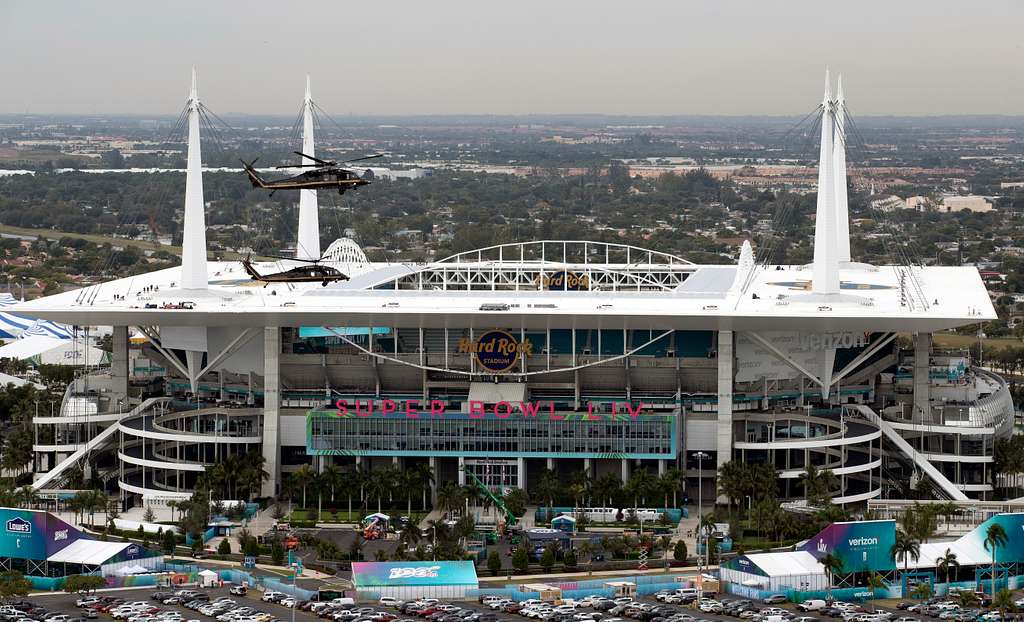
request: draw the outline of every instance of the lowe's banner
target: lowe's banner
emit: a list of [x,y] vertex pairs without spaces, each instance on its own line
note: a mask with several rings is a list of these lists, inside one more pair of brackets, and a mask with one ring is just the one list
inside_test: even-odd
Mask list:
[[353,584],[357,589],[374,587],[460,585],[478,587],[478,581],[474,564],[470,561],[410,561],[408,562],[356,562],[352,564]]
[[831,553],[843,560],[843,572],[880,571],[891,570],[895,568],[890,552],[895,540],[895,521],[891,520],[833,523],[811,538],[801,549],[820,559]]
[[42,560],[62,549],[82,536],[78,530],[47,512],[4,508],[0,508],[0,557]]

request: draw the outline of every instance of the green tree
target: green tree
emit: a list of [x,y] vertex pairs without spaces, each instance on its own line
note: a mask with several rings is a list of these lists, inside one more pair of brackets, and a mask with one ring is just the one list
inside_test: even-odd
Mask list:
[[552,569],[555,563],[555,557],[552,547],[546,548],[541,556],[539,563],[545,573],[549,573]]
[[271,557],[274,565],[279,566],[283,564],[285,556],[285,550],[279,541],[274,540],[271,549]]
[[488,555],[487,562],[487,566],[492,576],[496,576],[500,573],[502,565],[500,554],[496,549],[492,549]]
[[928,582],[917,583],[911,593],[914,598],[925,600],[930,598],[932,595],[932,585]]
[[568,570],[574,570],[577,565],[577,559],[575,554],[571,549],[563,554],[563,563],[567,571]]
[[291,474],[291,478],[296,488],[302,491],[302,507],[307,508],[306,502],[307,496],[307,488],[313,481],[316,475],[311,466],[307,464],[303,464]]
[[63,588],[64,591],[70,593],[81,593],[92,592],[98,589],[106,587],[106,580],[102,577],[94,575],[79,575],[70,575],[65,581]]
[[992,607],[993,608],[999,611],[1001,621],[1005,622],[1005,615],[1007,611],[1015,612],[1017,609],[1013,595],[1009,590],[1004,588],[998,591],[993,598]]
[[173,529],[167,528],[163,533],[161,537],[161,547],[165,554],[169,555],[173,558],[174,553],[177,543],[176,535]]
[[991,566],[992,596],[995,597],[997,581],[995,572],[997,555],[997,549],[1006,545],[1008,541],[1008,536],[1001,524],[994,522],[986,529],[984,543],[985,549],[991,551]]
[[526,574],[529,567],[529,555],[525,546],[521,545],[515,549],[512,558],[512,564],[514,569],[520,574]]
[[833,552],[830,552],[818,561],[824,568],[827,579],[827,600],[831,600],[831,593],[835,576],[843,571],[844,565],[842,558]]
[[5,571],[0,574],[0,598],[9,599],[18,596],[26,596],[32,588],[32,584],[21,572],[15,571]]
[[906,582],[906,577],[909,571],[909,562],[911,557],[917,559],[920,554],[920,546],[917,540],[902,529],[898,529],[895,536],[895,541],[890,550],[890,556],[895,561],[902,559],[904,566],[904,585]]
[[220,542],[217,549],[218,554],[223,555],[227,555],[231,553],[231,549],[230,542],[227,538],[223,538]]
[[945,577],[946,591],[947,595],[949,592],[950,570],[958,569],[960,565],[957,559],[957,555],[948,547],[944,554],[936,559],[936,566],[937,572],[941,573]]
[[685,562],[688,556],[687,546],[685,541],[680,540],[675,543],[673,553],[673,557],[675,561],[681,562]]
[[877,572],[869,575],[867,579],[866,585],[871,591],[874,599],[878,599],[878,591],[886,588],[887,586],[882,576]]

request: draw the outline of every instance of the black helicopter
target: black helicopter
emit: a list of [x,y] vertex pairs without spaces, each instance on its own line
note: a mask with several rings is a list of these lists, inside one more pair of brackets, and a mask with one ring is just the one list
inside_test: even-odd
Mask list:
[[263,283],[265,287],[272,283],[292,283],[319,282],[324,286],[331,282],[347,280],[350,278],[333,267],[320,265],[324,257],[317,259],[279,258],[311,264],[307,266],[301,266],[271,274],[261,274],[253,267],[250,257],[241,260],[242,266],[254,281]]
[[357,171],[342,166],[343,164],[368,160],[381,157],[385,154],[377,154],[338,162],[319,159],[296,151],[297,155],[310,160],[315,164],[300,164],[274,167],[280,169],[313,168],[294,176],[273,180],[264,180],[254,168],[258,158],[249,163],[241,161],[253,187],[271,190],[271,195],[278,190],[327,189],[337,189],[340,195],[348,190],[371,183],[368,179],[361,177]]

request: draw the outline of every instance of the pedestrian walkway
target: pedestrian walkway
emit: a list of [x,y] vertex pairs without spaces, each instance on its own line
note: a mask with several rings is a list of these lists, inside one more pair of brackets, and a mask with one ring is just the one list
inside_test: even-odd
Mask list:
[[427,514],[426,514],[419,524],[419,528],[422,530],[429,528],[431,521],[436,520],[441,520],[443,517],[443,513],[439,508],[434,508]]

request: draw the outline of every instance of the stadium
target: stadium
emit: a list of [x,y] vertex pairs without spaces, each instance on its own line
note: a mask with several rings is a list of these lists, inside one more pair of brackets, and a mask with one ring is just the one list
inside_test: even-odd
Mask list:
[[[305,464],[365,469],[430,464],[434,491],[445,482],[466,483],[468,473],[492,488],[529,488],[544,469],[629,479],[636,472],[684,471],[690,497],[716,497],[715,472],[730,460],[773,465],[780,475],[780,499],[803,499],[801,475],[809,465],[831,470],[840,480],[831,501],[857,505],[884,496],[905,498],[911,485],[926,480],[935,496],[959,501],[990,498],[994,443],[1012,432],[1013,405],[1004,379],[976,366],[967,353],[933,349],[932,333],[997,318],[978,271],[972,267],[873,266],[850,257],[842,93],[824,98],[813,264],[775,265],[758,259],[748,242],[734,264],[701,265],[654,250],[583,239],[507,243],[417,264],[371,262],[353,240],[337,239],[321,255],[315,191],[301,190],[296,259],[319,259],[349,278],[329,283],[261,283],[236,262],[207,260],[197,92],[191,94],[182,266],[24,302],[10,308],[20,315],[76,326],[113,326],[111,364],[72,383],[58,413],[34,417],[37,438],[34,488],[59,489],[76,464],[118,489],[126,507],[188,498],[203,471],[227,458],[255,451],[267,458],[263,497],[280,492],[283,475]],[[300,264],[284,260],[254,265],[264,275]],[[311,130],[302,151],[313,154]]]

